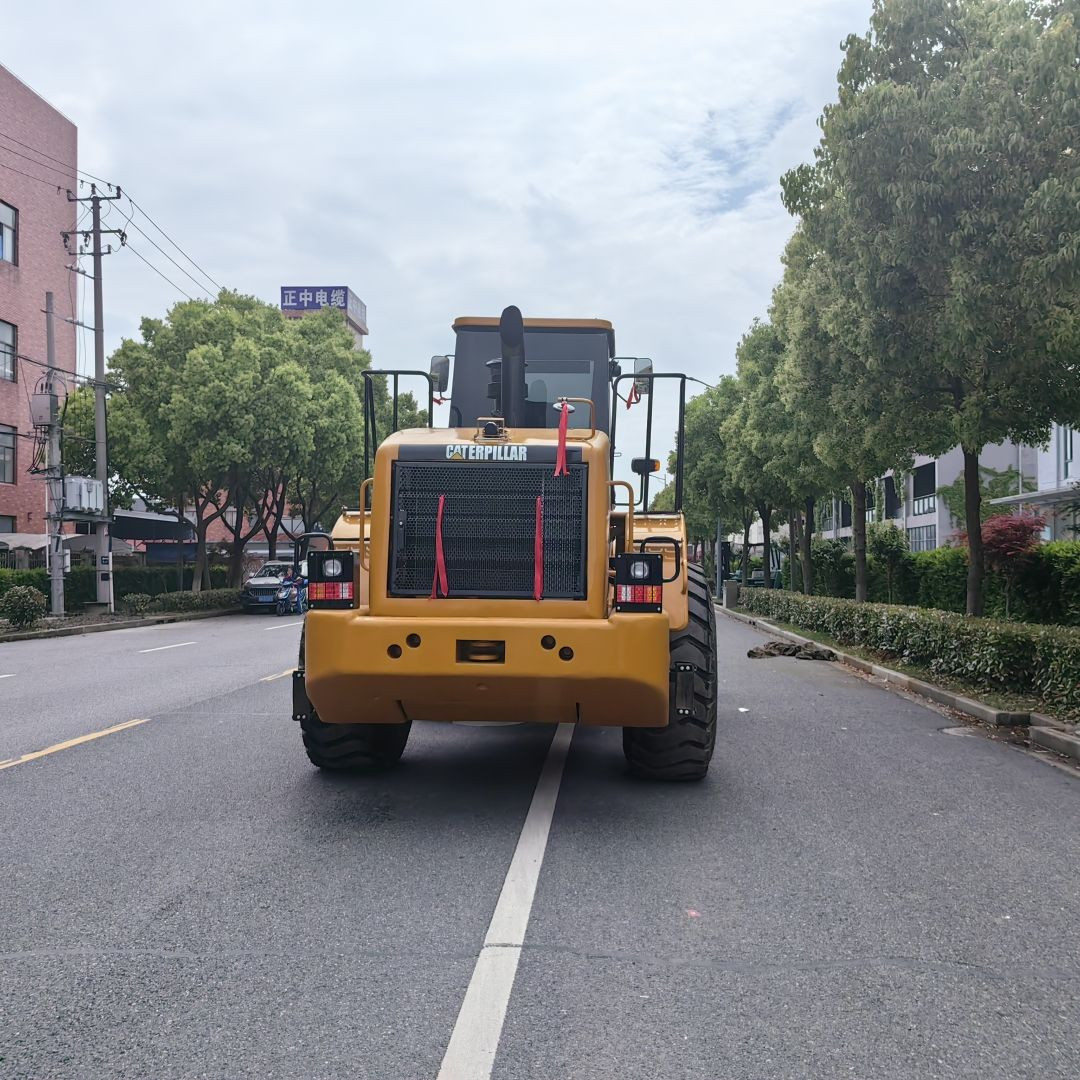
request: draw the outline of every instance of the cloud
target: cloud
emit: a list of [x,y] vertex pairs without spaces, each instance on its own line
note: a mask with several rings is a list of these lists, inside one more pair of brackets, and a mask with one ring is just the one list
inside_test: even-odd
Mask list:
[[[811,155],[821,108],[833,95],[841,38],[867,23],[867,0],[793,0],[753,6],[724,3],[537,3],[525,10],[504,3],[331,5],[190,3],[166,10],[125,0],[90,9],[47,0],[9,12],[4,22],[13,70],[80,125],[80,166],[121,183],[217,281],[274,301],[281,283],[347,283],[368,303],[371,347],[382,365],[415,366],[452,347],[448,325],[458,313],[496,313],[509,302],[534,315],[603,316],[614,321],[620,352],[654,356],[658,369],[680,368],[709,382],[734,368],[734,346],[754,316],[764,313],[791,223],[779,202],[778,175]],[[105,261],[107,341],[136,333],[140,315],[162,313],[179,294],[126,251]],[[195,285],[135,233],[132,242],[177,285],[195,294]],[[658,422],[674,428],[669,405]]]

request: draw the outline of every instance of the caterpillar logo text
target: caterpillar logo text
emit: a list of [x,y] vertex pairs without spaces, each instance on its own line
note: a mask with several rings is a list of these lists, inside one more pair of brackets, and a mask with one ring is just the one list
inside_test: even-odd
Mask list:
[[448,444],[446,448],[446,459],[451,460],[477,460],[510,461],[520,462],[528,460],[528,447],[524,445],[489,445],[467,444]]

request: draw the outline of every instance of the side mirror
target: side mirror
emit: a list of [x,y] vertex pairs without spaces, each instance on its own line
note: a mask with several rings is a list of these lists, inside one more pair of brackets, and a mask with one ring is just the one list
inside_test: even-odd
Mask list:
[[635,458],[631,460],[631,468],[634,473],[641,476],[659,472],[661,467],[661,463],[659,459],[643,458]]
[[635,379],[635,388],[639,396],[643,396],[651,392],[652,379],[647,377],[653,375],[653,367],[651,359],[645,358],[637,358],[634,362],[634,372],[635,376],[643,376],[645,377]]
[[432,356],[430,363],[430,372],[435,392],[441,394],[445,392],[448,386],[450,366],[449,356],[443,355]]

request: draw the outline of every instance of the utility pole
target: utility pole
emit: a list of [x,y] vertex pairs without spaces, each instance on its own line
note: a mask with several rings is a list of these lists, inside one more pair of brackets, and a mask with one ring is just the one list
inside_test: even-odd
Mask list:
[[[112,245],[102,251],[102,235],[118,235],[122,244],[126,238],[122,230],[101,230],[101,202],[120,199],[122,192],[118,186],[111,195],[100,195],[96,185],[92,183],[90,197],[81,200],[68,191],[67,196],[70,202],[90,202],[92,229],[81,234],[84,242],[92,242],[91,253],[93,260],[95,372],[95,422],[96,478],[102,489],[102,508],[95,532],[95,557],[96,595],[98,604],[106,604],[110,612],[114,611],[111,557],[109,537],[109,518],[106,401],[102,275],[102,256],[112,252]],[[62,233],[66,248],[71,233]]]
[[49,409],[49,420],[46,466],[46,482],[48,497],[47,519],[49,536],[49,553],[51,612],[54,616],[62,616],[65,610],[64,587],[65,558],[62,527],[63,503],[63,474],[61,461],[60,428],[57,405],[57,395],[54,381],[56,364],[54,324],[54,300],[52,292],[47,292],[45,305],[47,361],[48,367],[45,386]]

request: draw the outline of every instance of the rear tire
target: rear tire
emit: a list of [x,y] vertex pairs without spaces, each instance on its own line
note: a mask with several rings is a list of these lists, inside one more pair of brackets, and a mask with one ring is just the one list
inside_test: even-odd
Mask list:
[[[632,771],[639,776],[660,780],[700,780],[707,774],[715,743],[717,708],[717,664],[715,616],[711,595],[704,575],[694,567],[688,567],[688,599],[689,619],[686,627],[670,634],[669,723],[665,728],[623,728],[624,753]],[[692,664],[695,668],[692,711],[690,716],[678,716],[675,712],[676,663]]]
[[[396,764],[401,758],[411,732],[411,720],[398,724],[326,724],[319,719],[312,706],[308,716],[301,720],[302,741],[308,757],[312,764],[323,770],[344,771],[386,768]],[[301,633],[298,670],[304,671],[305,655],[305,631]]]

